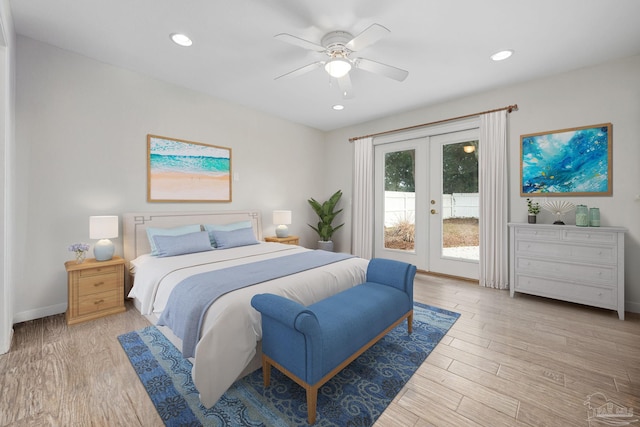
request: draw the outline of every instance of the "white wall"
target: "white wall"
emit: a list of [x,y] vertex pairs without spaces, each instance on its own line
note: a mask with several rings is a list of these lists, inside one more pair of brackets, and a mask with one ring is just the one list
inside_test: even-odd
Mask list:
[[0,240],[1,244],[0,249],[0,354],[7,352],[10,348],[13,328],[13,285],[14,279],[13,256],[15,244],[14,224],[15,212],[13,205],[15,197],[15,170],[13,166],[15,155],[14,120],[15,104],[15,34],[8,0],[1,0],[0,5],[0,225]]
[[[353,146],[348,142],[349,138],[478,112],[518,103],[519,110],[509,115],[510,161],[510,221],[524,222],[526,218],[526,201],[519,193],[520,135],[525,134],[609,122],[613,123],[613,197],[576,197],[567,199],[573,202],[601,208],[602,225],[624,226],[629,229],[625,244],[626,275],[625,297],[627,310],[640,312],[640,246],[640,202],[635,199],[640,192],[640,82],[640,55],[593,67],[507,87],[412,111],[331,132],[327,136],[327,159],[334,165],[327,183],[328,187],[341,186],[347,207],[346,218],[351,216]],[[349,251],[350,242],[345,238],[336,249]],[[348,220],[343,232],[348,236],[351,232],[351,224]],[[539,221],[552,222],[552,218],[543,213]]]
[[[95,243],[88,239],[88,223],[90,215],[145,211],[262,209],[264,234],[276,234],[270,218],[272,209],[289,209],[293,211],[292,234],[300,235],[302,244],[312,247],[317,239],[306,224],[316,219],[306,200],[310,197],[323,197],[322,168],[324,134],[316,130],[225,102],[126,70],[95,61],[24,37],[17,37],[17,66],[16,139],[18,144],[17,167],[21,184],[17,209],[19,218],[18,231],[23,243],[16,253],[15,322],[31,319],[65,311],[67,303],[66,274],[63,263],[72,258],[67,245],[77,242]],[[232,148],[232,169],[240,175],[239,182],[233,182],[233,203],[146,203],[147,158],[146,137],[147,133],[224,146]],[[121,237],[115,240],[117,254],[122,255]]]
[[[66,247],[73,242],[88,242],[88,216],[98,214],[115,214],[144,210],[262,209],[266,235],[274,232],[270,219],[272,209],[293,209],[292,233],[300,235],[303,244],[312,248],[317,238],[306,224],[316,220],[306,202],[308,197],[322,199],[342,188],[345,226],[334,235],[337,250],[350,251],[353,148],[347,138],[447,118],[517,103],[521,110],[510,114],[511,220],[525,221],[527,205],[519,195],[519,136],[523,134],[612,121],[614,140],[614,195],[607,198],[580,198],[580,202],[601,208],[602,224],[628,226],[626,288],[627,310],[640,311],[640,263],[632,262],[640,257],[640,204],[633,199],[638,194],[640,149],[637,139],[640,134],[640,56],[496,90],[327,133],[317,131],[46,45],[18,36],[17,49],[15,164],[17,194],[12,206],[14,234],[18,237],[10,255],[14,273],[15,322],[65,311],[67,294],[64,262],[72,258]],[[240,173],[240,181],[233,184],[233,203],[163,204],[146,202],[146,133],[232,147],[234,171]],[[122,254],[121,239],[116,239],[117,253]]]

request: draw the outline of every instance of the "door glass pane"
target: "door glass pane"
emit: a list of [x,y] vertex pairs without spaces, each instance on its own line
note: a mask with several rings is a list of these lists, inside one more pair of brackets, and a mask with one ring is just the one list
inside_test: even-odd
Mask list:
[[479,231],[478,227],[479,213],[478,168],[478,141],[468,141],[459,143],[442,145],[442,162],[442,222],[442,255],[446,257],[473,260],[479,260]]
[[384,247],[388,249],[395,249],[407,251],[414,251],[415,243],[415,149],[402,151],[391,152],[385,154],[385,187],[384,210]]

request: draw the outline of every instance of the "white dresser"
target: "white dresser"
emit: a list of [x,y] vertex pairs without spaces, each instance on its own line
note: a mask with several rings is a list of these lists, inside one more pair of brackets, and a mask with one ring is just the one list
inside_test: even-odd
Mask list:
[[510,293],[513,298],[515,292],[525,293],[603,308],[617,310],[620,319],[624,321],[624,235],[627,230],[622,227],[579,227],[572,225],[509,223],[510,233]]

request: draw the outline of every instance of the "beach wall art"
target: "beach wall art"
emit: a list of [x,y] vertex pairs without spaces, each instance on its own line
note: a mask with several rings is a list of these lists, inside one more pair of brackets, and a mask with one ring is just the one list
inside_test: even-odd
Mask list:
[[147,135],[147,148],[148,154],[147,201],[152,202],[231,202],[232,198],[231,177],[231,148],[229,148],[154,135]]
[[612,123],[600,124],[525,135],[521,135],[521,196],[610,196],[612,192]]

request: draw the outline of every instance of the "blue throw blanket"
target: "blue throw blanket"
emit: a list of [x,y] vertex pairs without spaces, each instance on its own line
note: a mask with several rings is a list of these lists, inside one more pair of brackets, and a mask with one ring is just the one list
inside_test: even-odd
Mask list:
[[184,357],[193,357],[195,353],[195,348],[200,335],[202,324],[206,311],[216,299],[229,292],[245,287],[275,279],[344,260],[353,257],[353,255],[316,250],[311,252],[306,252],[207,272],[194,275],[178,283],[172,291],[166,307],[158,321],[158,325],[167,326],[183,341],[182,350]]

